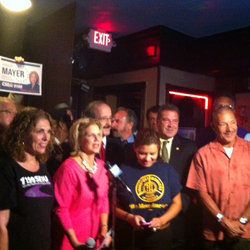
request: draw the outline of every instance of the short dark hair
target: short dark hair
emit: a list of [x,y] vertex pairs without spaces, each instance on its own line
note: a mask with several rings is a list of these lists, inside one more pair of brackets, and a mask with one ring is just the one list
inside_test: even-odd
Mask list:
[[67,110],[70,108],[65,107],[59,108],[61,107],[55,107],[51,113],[52,117],[57,123],[58,124],[60,122],[64,122],[69,130],[72,124],[71,118],[70,117],[68,113],[67,114]]
[[155,113],[157,113],[157,115],[160,107],[160,105],[156,105],[151,107],[147,110],[146,115],[147,121],[149,118],[149,114],[150,112]]
[[158,119],[160,119],[162,115],[162,112],[165,111],[173,111],[177,112],[179,117],[180,117],[180,111],[178,107],[176,105],[172,104],[165,104],[161,106],[160,107],[158,111]]
[[83,113],[83,116],[86,117],[95,119],[96,117],[95,110],[98,106],[103,105],[103,104],[108,105],[107,103],[101,100],[96,100],[91,102],[90,102],[85,109]]
[[126,118],[127,122],[129,123],[133,122],[133,125],[132,132],[135,132],[137,129],[137,124],[138,122],[136,114],[132,109],[123,107],[119,107],[116,112],[121,111],[123,111],[127,113]]
[[157,148],[160,149],[160,140],[158,135],[156,131],[148,128],[143,128],[145,129],[140,130],[137,134],[135,138],[134,146],[137,147],[144,145],[148,145],[155,144],[159,147]]
[[221,91],[223,92],[217,92],[214,97],[213,106],[213,111],[215,106],[216,100],[217,100],[221,98],[227,98],[232,100],[233,104],[233,108],[235,109],[236,99],[235,101],[235,97],[231,92],[225,91]]

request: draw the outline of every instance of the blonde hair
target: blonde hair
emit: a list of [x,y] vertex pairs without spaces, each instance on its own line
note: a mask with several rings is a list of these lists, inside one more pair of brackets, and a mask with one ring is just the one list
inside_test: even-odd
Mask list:
[[14,105],[15,105],[15,103],[11,98],[5,97],[0,96],[0,108],[2,105],[2,103],[10,103]]
[[98,127],[100,130],[102,136],[102,126],[100,122],[98,120],[84,117],[86,118],[81,118],[74,122],[71,128],[70,129],[70,134],[69,139],[72,149],[72,151],[71,155],[73,156],[77,156],[81,150],[80,147],[80,143],[86,132],[86,130],[89,126],[94,125],[98,126]]

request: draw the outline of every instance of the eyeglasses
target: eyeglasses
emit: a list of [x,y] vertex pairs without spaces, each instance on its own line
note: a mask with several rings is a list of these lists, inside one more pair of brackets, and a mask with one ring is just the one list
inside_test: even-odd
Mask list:
[[233,105],[225,104],[220,104],[215,106],[215,110],[218,110],[222,108],[228,108],[232,110],[234,109]]
[[16,112],[9,110],[0,110],[0,112],[7,113],[5,114],[12,115],[16,115]]
[[113,120],[113,118],[111,117],[101,117],[97,119],[100,121],[108,121],[112,122]]

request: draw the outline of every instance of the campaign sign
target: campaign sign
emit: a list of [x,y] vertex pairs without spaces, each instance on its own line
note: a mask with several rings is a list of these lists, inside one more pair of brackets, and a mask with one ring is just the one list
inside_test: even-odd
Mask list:
[[0,56],[0,91],[14,93],[30,95],[34,95],[41,96],[42,94],[42,64],[32,63],[30,62],[16,63],[16,61],[12,59]]

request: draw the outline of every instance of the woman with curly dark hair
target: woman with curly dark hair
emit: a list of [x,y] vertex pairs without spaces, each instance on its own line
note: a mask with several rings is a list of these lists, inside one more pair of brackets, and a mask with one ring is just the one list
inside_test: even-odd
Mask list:
[[41,249],[45,250],[50,249],[50,220],[53,201],[53,187],[50,177],[44,164],[48,157],[53,147],[52,131],[53,121],[48,113],[35,108],[26,108],[16,115],[5,136],[5,154],[0,155],[0,181],[1,185],[0,200],[0,249],[26,249],[35,250]]

